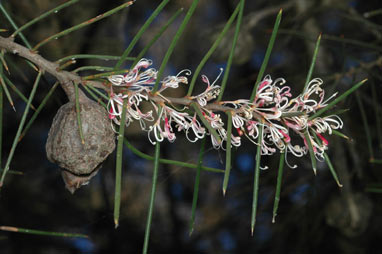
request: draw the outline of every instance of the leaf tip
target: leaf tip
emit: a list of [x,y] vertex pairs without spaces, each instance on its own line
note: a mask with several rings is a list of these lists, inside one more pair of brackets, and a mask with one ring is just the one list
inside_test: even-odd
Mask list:
[[19,229],[15,227],[9,226],[0,226],[0,230],[4,231],[15,232],[19,232]]
[[114,219],[115,229],[118,228],[119,224],[119,220],[118,219]]
[[317,174],[317,170],[314,166],[313,168],[313,172],[316,177]]

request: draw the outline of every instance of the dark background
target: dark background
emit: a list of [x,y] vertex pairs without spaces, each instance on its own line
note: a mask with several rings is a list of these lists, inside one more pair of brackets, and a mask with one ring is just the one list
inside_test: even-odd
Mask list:
[[[285,3],[280,29],[266,73],[286,79],[295,96],[302,90],[310,64],[316,38],[321,31],[323,37],[313,77],[322,77],[328,96],[335,91],[343,92],[353,84],[365,78],[370,79],[358,92],[367,119],[372,151],[368,147],[368,139],[360,106],[353,94],[338,106],[350,110],[341,116],[345,125],[343,133],[351,138],[347,140],[334,136],[328,137],[330,144],[328,153],[344,187],[338,188],[325,163],[319,163],[317,177],[312,174],[309,156],[296,159],[289,155],[289,164],[298,164],[298,169],[285,168],[279,209],[275,225],[271,221],[279,155],[262,158],[262,164],[270,168],[261,172],[259,206],[254,238],[250,234],[250,215],[251,211],[255,146],[246,140],[234,153],[229,189],[225,198],[221,192],[223,174],[202,172],[195,230],[190,237],[188,231],[191,209],[195,170],[161,164],[149,249],[149,253],[380,253],[382,198],[381,194],[368,191],[368,187],[382,182],[381,164],[369,163],[370,158],[382,159],[380,128],[378,122],[381,117],[382,14],[368,18],[363,14],[382,8],[380,1],[339,1],[335,0],[317,1],[252,1],[246,0],[243,25],[224,100],[248,98],[257,76],[278,10]],[[17,149],[10,169],[23,172],[23,175],[8,175],[0,194],[0,225],[44,230],[88,234],[90,239],[50,237],[0,231],[0,253],[138,253],[142,250],[153,164],[134,155],[126,147],[123,168],[123,187],[120,227],[114,230],[113,215],[115,153],[109,156],[100,172],[90,183],[72,195],[65,189],[58,167],[46,159],[45,144],[52,119],[59,107],[68,100],[59,87]],[[121,55],[140,27],[158,5],[159,1],[137,0],[134,5],[110,17],[43,46],[39,51],[42,56],[53,61],[68,55],[82,53]],[[166,74],[175,74],[186,68],[194,70],[228,19],[238,1],[209,0],[200,2],[169,63]],[[31,27],[23,33],[33,45],[51,35],[120,5],[123,1],[97,1],[83,0]],[[34,0],[30,1],[6,1],[1,1],[19,26],[63,1]],[[4,97],[2,167],[4,165],[25,106],[24,102],[12,93],[17,112],[13,111]],[[196,163],[200,142],[191,145],[181,134],[173,144],[163,142],[161,157]],[[177,10],[182,7],[187,11],[191,1],[171,1],[140,40],[132,54],[136,55]],[[184,15],[183,13],[144,57],[154,60],[154,68],[158,68],[169,44]],[[233,30],[201,72],[214,80],[221,67],[225,68]],[[29,94],[35,74],[24,62],[14,59],[23,71],[12,71],[11,79],[25,94]],[[126,130],[128,139],[139,149],[149,154],[154,151],[145,134],[133,126]],[[225,152],[213,150],[209,141],[203,163],[207,166],[224,168]],[[33,104],[38,106],[55,80],[48,75],[37,91]],[[113,66],[115,62],[79,60],[72,68],[87,65]],[[13,31],[6,19],[0,15],[0,27]],[[179,89],[178,96],[185,95],[186,87]],[[273,11],[259,19],[270,7]],[[202,85],[195,89],[201,91]]]

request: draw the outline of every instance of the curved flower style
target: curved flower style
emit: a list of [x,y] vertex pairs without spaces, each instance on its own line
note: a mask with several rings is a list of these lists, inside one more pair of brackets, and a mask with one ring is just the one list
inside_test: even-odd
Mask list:
[[[323,81],[318,78],[311,80],[302,94],[292,98],[291,88],[286,85],[285,79],[279,78],[273,81],[269,74],[260,83],[254,100],[240,99],[233,101],[224,101],[219,103],[223,111],[232,111],[232,124],[238,135],[231,134],[231,146],[241,146],[241,136],[245,136],[253,143],[261,146],[261,155],[271,155],[279,151],[286,154],[290,153],[298,157],[305,155],[309,150],[309,142],[312,146],[314,154],[317,159],[322,159],[324,153],[328,148],[329,143],[324,136],[327,134],[331,135],[333,131],[343,127],[343,121],[336,115],[331,115],[310,119],[309,117],[319,110],[327,106],[328,101],[337,95],[334,94],[326,100],[324,91],[321,87]],[[123,100],[128,100],[127,107],[126,126],[135,120],[140,121],[142,130],[147,131],[149,140],[153,145],[166,139],[170,142],[174,142],[176,138],[176,132],[184,132],[187,139],[192,143],[210,134],[212,144],[215,149],[224,149],[224,142],[227,142],[227,131],[218,109],[213,110],[208,106],[220,93],[220,87],[216,84],[223,70],[221,69],[219,74],[212,84],[206,76],[202,74],[202,80],[207,86],[206,90],[200,94],[187,98],[187,102],[182,110],[177,109],[169,98],[161,94],[165,89],[177,89],[180,83],[188,84],[187,76],[191,74],[190,70],[183,70],[176,75],[164,78],[158,91],[152,96],[151,90],[157,79],[157,71],[153,68],[149,68],[153,61],[146,59],[141,59],[134,68],[124,75],[114,75],[108,78],[112,85],[110,90],[108,107],[109,111],[109,117],[113,123],[119,125],[121,119]],[[189,104],[194,101],[198,103],[204,118],[201,122],[196,113],[187,112]],[[154,110],[143,113],[140,108],[142,101],[149,101],[153,106]],[[211,127],[215,129],[221,140],[220,142],[207,130]],[[153,96],[158,96],[164,100],[160,103],[153,100]],[[263,135],[261,144],[257,143],[259,132]],[[208,122],[209,126],[202,126],[203,121]],[[153,123],[146,129],[147,122]],[[113,87],[120,92],[113,93]],[[152,116],[154,111],[158,117]]]
[[145,71],[140,73],[141,68],[146,68],[152,65],[152,61],[147,59],[141,59],[135,66],[135,67],[126,74],[124,75],[114,75],[109,77],[108,80],[115,86],[121,86],[128,87],[134,89],[134,88],[141,89],[149,85],[154,85],[156,80],[157,72],[156,70],[152,68],[148,69]]

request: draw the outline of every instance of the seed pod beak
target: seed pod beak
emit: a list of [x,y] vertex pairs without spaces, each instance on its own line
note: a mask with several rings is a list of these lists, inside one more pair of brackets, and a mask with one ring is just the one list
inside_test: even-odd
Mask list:
[[71,193],[72,194],[83,185],[87,185],[91,179],[92,178],[97,174],[100,167],[97,167],[92,173],[84,175],[76,175],[66,170],[62,170],[61,174],[66,187]]

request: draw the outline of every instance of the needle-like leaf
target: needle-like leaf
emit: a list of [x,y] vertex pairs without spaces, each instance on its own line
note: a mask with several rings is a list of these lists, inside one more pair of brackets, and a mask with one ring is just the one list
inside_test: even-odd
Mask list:
[[23,114],[15,137],[5,165],[4,169],[3,169],[0,181],[0,187],[2,187],[6,175],[9,169],[11,161],[12,161],[14,153],[18,143],[19,138],[21,134],[26,118],[30,108],[30,106],[35,94],[43,72],[39,72],[33,85],[32,90],[29,96],[27,105],[26,106]]
[[89,238],[87,235],[83,234],[73,233],[69,233],[55,232],[45,231],[30,229],[16,227],[10,226],[0,226],[0,230],[4,231],[13,232],[23,233],[36,235],[51,236],[65,237],[80,238]]
[[35,51],[42,46],[51,41],[59,38],[72,32],[82,28],[100,20],[109,16],[133,4],[135,2],[133,1],[128,1],[117,7],[97,16],[89,20],[83,22],[77,25],[71,27],[67,29],[53,35],[45,39],[34,46],[32,50]]
[[120,209],[121,197],[122,165],[123,155],[123,147],[124,135],[126,119],[127,105],[127,100],[123,100],[123,106],[121,120],[119,128],[117,140],[118,140],[116,156],[116,172],[115,185],[114,206],[114,218],[115,228],[117,228],[119,224]]
[[160,144],[158,141],[155,148],[154,167],[152,181],[151,193],[150,198],[150,202],[148,212],[146,227],[144,241],[143,250],[143,254],[147,254],[151,227],[152,222],[152,218],[154,206],[155,197],[156,193],[157,180],[158,176],[158,171],[160,163],[159,159],[160,157]]
[[322,115],[325,112],[330,109],[338,103],[344,99],[353,92],[357,89],[367,81],[367,79],[364,79],[349,89],[344,93],[331,102],[325,107],[321,109],[311,116],[310,115],[309,120],[311,120],[317,117]]
[[320,33],[316,42],[315,49],[313,55],[311,64],[307,75],[306,80],[303,91],[305,92],[311,79],[311,78],[316,61],[318,52],[321,39],[321,35]]
[[68,7],[73,4],[79,1],[77,0],[70,0],[42,14],[37,17],[26,23],[15,31],[11,36],[11,37],[15,37],[22,31],[34,24],[43,19],[51,14],[56,13],[62,9]]
[[162,10],[167,4],[170,0],[163,0],[153,13],[150,16],[134,37],[127,48],[123,53],[121,57],[118,61],[114,68],[116,70],[118,70],[131,52],[134,47],[138,41],[144,33],[148,28],[149,26]]
[[206,138],[204,138],[203,140],[202,138],[201,148],[200,148],[198,161],[196,174],[194,186],[193,198],[191,212],[191,218],[189,230],[189,234],[191,235],[194,229],[195,220],[196,210],[198,198],[199,189],[200,177],[202,168],[202,164],[203,160]]
[[240,3],[240,8],[237,20],[234,36],[232,41],[232,45],[229,56],[227,62],[223,77],[220,92],[217,101],[221,101],[222,98],[226,87],[229,75],[229,74],[233,59],[237,41],[240,31],[244,9],[245,4],[245,0],[241,0]]
[[186,15],[177,31],[172,40],[163,59],[160,67],[158,71],[156,82],[154,86],[152,91],[155,92],[158,90],[160,81],[163,75],[164,70],[173,52],[178,41],[187,25],[195,10],[199,1],[200,0],[193,0],[193,1],[189,9],[186,14]]
[[232,156],[231,149],[231,144],[232,124],[232,114],[229,110],[227,113],[227,135],[226,154],[226,164],[223,182],[223,195],[225,196],[228,184],[230,174],[231,166],[231,160]]
[[262,79],[269,60],[273,47],[281,20],[282,14],[282,8],[278,13],[274,26],[269,43],[268,44],[264,59],[261,66],[256,80],[255,85],[250,97],[250,100],[253,101],[257,92],[259,84]]
[[275,223],[275,219],[277,215],[278,206],[279,206],[280,197],[282,180],[283,171],[284,167],[285,157],[285,153],[280,153],[280,158],[278,172],[276,188],[274,204],[273,208],[273,212],[272,223]]
[[206,63],[207,61],[211,56],[214,52],[229,29],[231,25],[235,19],[240,9],[241,3],[239,3],[229,19],[225,25],[222,31],[219,35],[216,40],[208,51],[200,62],[195,71],[192,78],[187,94],[187,96],[191,96],[193,90],[196,82],[197,77],[198,79],[199,74]]
[[306,143],[308,146],[310,156],[313,170],[313,171],[316,176],[317,166],[317,162],[316,160],[314,151],[311,138],[307,129],[304,133],[304,136]]
[[[159,161],[163,164],[175,165],[175,166],[191,168],[196,169],[198,168],[198,165],[196,164],[173,160],[160,158]],[[135,154],[140,157],[144,159],[153,161],[154,157],[144,153],[140,151],[131,144],[129,143],[127,139],[125,139],[125,145]],[[224,173],[224,170],[202,166],[201,167],[202,171],[206,171],[214,173]]]
[[256,163],[254,175],[253,196],[252,208],[251,217],[251,234],[253,237],[256,220],[257,208],[258,201],[259,183],[260,169],[261,149],[261,145],[263,141],[263,130],[264,126],[262,125],[259,129],[258,144],[256,154]]
[[75,90],[75,105],[77,117],[77,121],[79,132],[79,133],[81,140],[81,142],[84,146],[85,142],[83,132],[81,117],[81,110],[79,100],[78,88],[78,84],[76,83],[74,84]]

